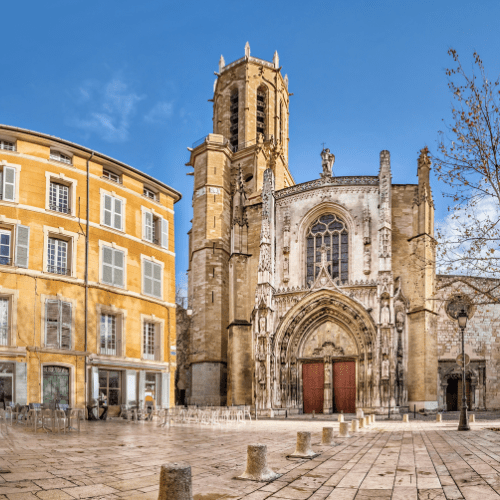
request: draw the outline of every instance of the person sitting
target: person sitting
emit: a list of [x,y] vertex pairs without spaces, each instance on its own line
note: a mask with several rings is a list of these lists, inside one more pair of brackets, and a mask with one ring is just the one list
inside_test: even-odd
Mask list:
[[107,418],[107,413],[108,409],[107,398],[105,394],[101,392],[100,396],[99,397],[99,408],[103,407],[103,411],[99,418],[105,421]]

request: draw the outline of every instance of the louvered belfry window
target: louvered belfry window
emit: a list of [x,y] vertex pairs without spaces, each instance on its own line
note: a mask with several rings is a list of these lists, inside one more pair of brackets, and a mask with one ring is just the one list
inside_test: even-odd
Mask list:
[[257,93],[256,114],[256,130],[257,134],[261,134],[266,135],[266,93],[264,89],[258,89]]
[[310,286],[317,277],[320,270],[321,262],[321,248],[324,243],[326,249],[326,256],[328,272],[333,279],[340,278],[341,283],[348,280],[348,235],[347,226],[343,220],[336,215],[331,214],[327,214],[319,217],[309,228],[306,239],[307,243],[307,282]]
[[49,347],[61,349],[71,349],[72,312],[72,304],[68,302],[57,300],[47,300],[46,304],[45,325],[46,329],[45,342],[46,347]]
[[238,138],[239,116],[239,97],[238,90],[236,90],[231,94],[230,101],[230,141],[234,151],[238,151]]

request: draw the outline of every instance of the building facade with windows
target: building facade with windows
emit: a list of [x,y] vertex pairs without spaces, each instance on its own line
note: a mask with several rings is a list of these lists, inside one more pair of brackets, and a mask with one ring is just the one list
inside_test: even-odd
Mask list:
[[153,399],[158,406],[167,407],[174,403],[175,342],[175,289],[174,204],[182,197],[176,190],[128,165],[64,140],[32,131],[0,125],[0,401],[51,403],[54,399],[78,408],[104,394],[110,405],[136,405]]

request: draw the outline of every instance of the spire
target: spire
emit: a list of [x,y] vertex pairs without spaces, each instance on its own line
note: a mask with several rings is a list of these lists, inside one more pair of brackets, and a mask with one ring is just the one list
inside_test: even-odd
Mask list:
[[420,150],[420,155],[418,159],[418,166],[417,175],[419,179],[419,184],[429,184],[429,177],[431,162],[428,155],[429,151],[427,146],[426,146]]
[[245,57],[248,59],[250,56],[250,46],[248,40],[245,45]]
[[275,69],[278,69],[279,67],[279,58],[278,53],[276,50],[273,57],[273,62]]
[[225,66],[225,61],[223,55],[221,55],[219,62],[219,73],[223,73],[222,72]]
[[288,90],[289,82],[288,76],[289,75],[285,74],[284,81],[287,91]]

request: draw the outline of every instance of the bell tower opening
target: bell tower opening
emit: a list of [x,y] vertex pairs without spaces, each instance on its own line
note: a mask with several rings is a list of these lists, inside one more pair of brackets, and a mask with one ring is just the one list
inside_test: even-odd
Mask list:
[[234,152],[238,150],[238,144],[239,112],[239,93],[236,88],[232,93],[230,97],[230,142]]
[[257,136],[261,134],[265,136],[266,134],[266,90],[264,87],[260,87],[257,91],[256,110],[256,132]]

